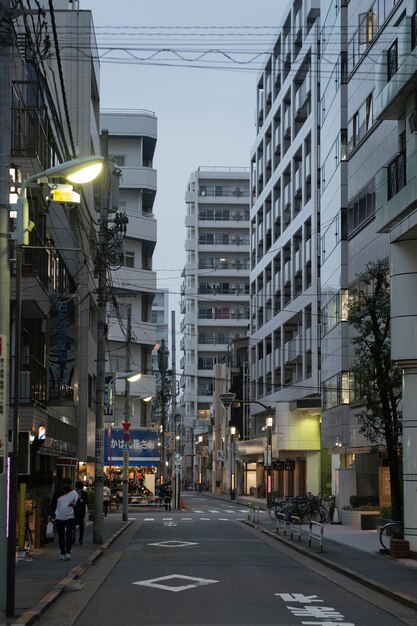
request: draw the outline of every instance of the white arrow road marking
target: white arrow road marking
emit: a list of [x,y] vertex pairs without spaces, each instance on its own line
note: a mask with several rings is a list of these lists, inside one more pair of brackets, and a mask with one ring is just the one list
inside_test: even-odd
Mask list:
[[[167,576],[143,581],[132,582],[132,584],[175,592],[183,591],[194,588],[219,582],[217,580],[198,578],[177,574]],[[172,586],[160,584],[163,581],[179,579],[193,582],[185,585]]]
[[155,546],[159,546],[171,548],[181,547],[192,546],[198,545],[198,543],[173,540],[169,540],[167,541],[157,542],[153,543],[149,543],[148,545]]

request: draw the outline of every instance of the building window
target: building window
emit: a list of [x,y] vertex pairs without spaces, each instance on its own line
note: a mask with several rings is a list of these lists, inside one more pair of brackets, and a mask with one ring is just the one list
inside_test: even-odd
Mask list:
[[347,209],[347,234],[348,236],[354,233],[357,229],[368,221],[375,214],[375,181],[373,178],[349,203]]
[[417,44],[417,11],[412,15],[411,28],[411,47],[412,51],[416,46]]
[[388,200],[392,199],[406,184],[406,158],[405,151],[401,151],[395,158],[388,166]]
[[387,52],[387,82],[389,82],[398,70],[398,41],[396,40],[390,47]]
[[115,164],[119,166],[125,166],[125,156],[123,155],[111,155],[110,158],[111,161]]
[[356,146],[360,143],[373,126],[373,95],[371,92],[357,112],[352,117],[348,123],[348,153],[351,153]]
[[123,266],[129,268],[134,268],[135,266],[135,256],[134,252],[129,251],[125,251],[123,261]]
[[358,18],[358,22],[359,44],[360,48],[363,46],[367,46],[372,40],[376,32],[377,28],[377,18],[376,14],[371,11],[365,13],[359,14]]

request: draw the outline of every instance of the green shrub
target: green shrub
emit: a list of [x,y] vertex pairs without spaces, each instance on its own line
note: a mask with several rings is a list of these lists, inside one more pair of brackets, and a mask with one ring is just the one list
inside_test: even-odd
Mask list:
[[380,512],[380,516],[385,519],[392,519],[392,507],[390,506],[386,507],[382,507]]
[[376,496],[351,496],[349,500],[351,505],[352,509],[357,509],[368,506],[378,507],[379,503],[379,498]]

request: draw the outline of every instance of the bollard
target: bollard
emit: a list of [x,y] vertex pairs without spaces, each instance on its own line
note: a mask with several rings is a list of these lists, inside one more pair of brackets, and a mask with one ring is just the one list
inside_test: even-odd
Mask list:
[[247,507],[247,521],[252,521],[252,512],[253,504],[252,502],[248,502]]

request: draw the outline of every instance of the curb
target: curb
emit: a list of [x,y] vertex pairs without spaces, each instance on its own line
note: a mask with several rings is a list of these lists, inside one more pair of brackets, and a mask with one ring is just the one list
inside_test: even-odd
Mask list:
[[363,584],[368,587],[389,597],[394,600],[411,608],[417,611],[417,602],[413,597],[401,592],[396,592],[385,585],[338,564],[316,553],[311,552],[299,544],[295,544],[268,530],[258,525],[243,519],[243,523],[256,529],[296,551],[346,576]]
[[134,522],[129,521],[124,523],[122,527],[117,530],[106,542],[101,545],[82,563],[71,569],[67,576],[56,583],[52,590],[48,593],[30,609],[18,617],[10,626],[30,626],[40,619],[41,615],[57,600],[64,591],[66,586],[84,574],[88,568],[94,564],[120,535],[126,531],[129,526]]

